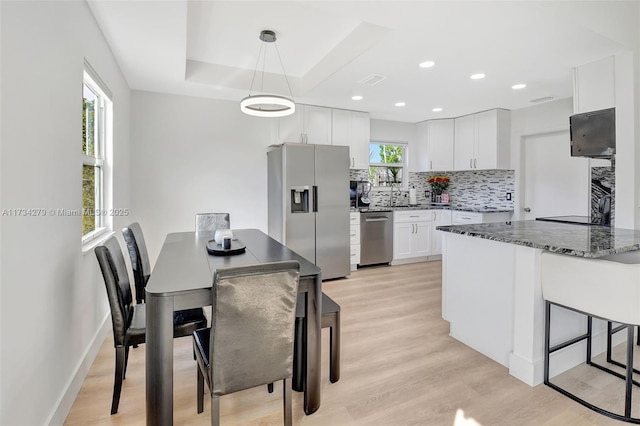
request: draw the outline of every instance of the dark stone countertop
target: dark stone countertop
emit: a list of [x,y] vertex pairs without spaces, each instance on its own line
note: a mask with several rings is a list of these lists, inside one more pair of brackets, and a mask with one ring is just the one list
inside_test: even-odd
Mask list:
[[486,213],[509,212],[513,212],[513,209],[510,209],[502,207],[478,206],[458,205],[445,205],[423,204],[412,206],[394,206],[390,207],[384,206],[374,206],[367,208],[358,208],[360,209],[351,208],[351,211],[367,211],[374,212],[387,211],[420,210],[456,210],[470,212]]
[[627,229],[591,225],[569,224],[530,220],[532,221],[520,221],[479,224],[442,226],[436,228],[437,230],[486,239],[494,241],[515,244],[549,251],[561,254],[590,258],[596,258],[631,251],[640,250],[640,231]]

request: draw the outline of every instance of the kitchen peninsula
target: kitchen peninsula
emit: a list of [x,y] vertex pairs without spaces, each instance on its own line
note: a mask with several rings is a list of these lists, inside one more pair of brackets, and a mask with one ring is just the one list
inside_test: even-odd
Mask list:
[[[544,302],[542,297],[540,275],[540,254],[544,251],[587,258],[600,258],[630,251],[640,250],[640,231],[600,226],[592,226],[536,221],[508,222],[436,227],[443,237],[442,272],[442,315],[450,324],[451,336],[507,367],[512,375],[533,387],[543,381],[544,322]],[[572,312],[562,312],[552,316],[552,328],[559,338],[566,338],[585,331],[584,318]],[[573,367],[584,361],[584,343],[559,352],[556,367],[551,376]],[[604,350],[605,336],[603,323],[594,328],[594,355]]]

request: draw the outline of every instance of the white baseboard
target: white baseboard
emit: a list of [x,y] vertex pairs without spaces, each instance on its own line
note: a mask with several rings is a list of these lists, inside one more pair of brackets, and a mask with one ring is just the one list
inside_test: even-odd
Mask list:
[[51,414],[47,423],[49,425],[63,425],[67,417],[93,363],[110,329],[110,316],[108,313],[102,322],[102,324],[95,334],[82,359],[77,367],[74,375],[69,381],[54,410]]

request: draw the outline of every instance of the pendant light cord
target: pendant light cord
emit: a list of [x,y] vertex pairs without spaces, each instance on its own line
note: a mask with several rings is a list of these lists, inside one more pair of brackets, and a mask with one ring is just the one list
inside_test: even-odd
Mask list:
[[295,103],[295,99],[288,79],[279,51],[279,50],[275,41],[274,44],[280,63],[289,91],[291,97],[293,102]]
[[[257,58],[256,63],[253,74],[250,87],[249,96],[251,96],[254,83],[257,71],[260,58],[262,52],[263,46],[265,43],[264,42],[260,44],[258,57]],[[265,55],[266,57],[266,53],[265,51]]]
[[[249,96],[253,95],[252,94],[253,88],[260,61],[261,55],[262,57],[262,63],[263,61],[261,80],[260,85],[260,93],[264,93],[263,89],[264,85],[264,77],[265,73],[267,49],[266,46],[267,42],[263,40],[260,46],[258,55],[252,78],[250,87]],[[286,71],[284,67],[278,47],[276,42],[274,40],[273,44],[274,44],[281,68],[282,69],[289,93],[291,97],[293,102],[295,102],[295,100]],[[262,56],[263,48],[264,48],[264,56]]]

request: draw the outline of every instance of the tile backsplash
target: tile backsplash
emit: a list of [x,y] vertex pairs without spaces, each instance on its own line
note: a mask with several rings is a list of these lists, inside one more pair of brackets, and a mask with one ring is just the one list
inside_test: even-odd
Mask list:
[[[513,209],[515,197],[515,179],[513,170],[476,170],[472,171],[456,171],[444,173],[420,172],[409,172],[409,186],[413,185],[416,189],[418,205],[429,203],[430,199],[431,188],[428,182],[429,177],[433,175],[445,175],[449,177],[451,182],[447,191],[451,196],[451,204],[479,207],[486,206]],[[390,196],[387,188],[383,191],[374,189],[368,194],[374,206],[388,206]],[[409,200],[408,191],[394,191],[393,205],[407,205]],[[367,169],[351,169],[350,174],[350,180],[367,180]],[[511,200],[507,200],[507,193],[511,193]]]
[[599,213],[599,202],[601,198],[606,195],[611,195],[611,224],[614,225],[615,219],[615,164],[613,160],[611,167],[591,167],[591,210],[590,214],[594,217],[597,217]]

